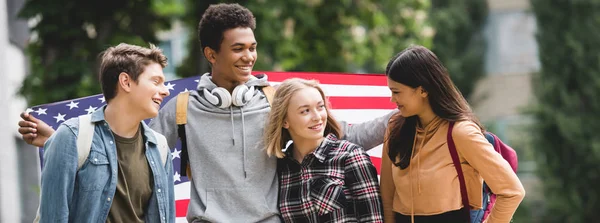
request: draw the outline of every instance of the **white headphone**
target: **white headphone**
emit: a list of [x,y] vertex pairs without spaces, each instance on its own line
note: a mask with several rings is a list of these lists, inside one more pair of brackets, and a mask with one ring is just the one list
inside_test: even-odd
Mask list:
[[226,89],[221,87],[217,87],[210,91],[208,91],[205,87],[203,91],[204,93],[204,97],[212,104],[220,108],[226,108],[231,106],[232,104],[239,107],[243,106],[251,99],[254,94],[254,85],[249,88],[245,85],[239,85],[234,89],[231,95]]

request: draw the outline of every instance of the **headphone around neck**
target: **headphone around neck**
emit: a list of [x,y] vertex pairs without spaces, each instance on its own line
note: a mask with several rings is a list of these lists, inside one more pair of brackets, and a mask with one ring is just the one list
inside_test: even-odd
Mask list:
[[245,105],[253,96],[255,90],[253,85],[249,88],[245,85],[238,85],[233,91],[231,95],[226,89],[221,87],[217,87],[210,91],[204,88],[203,93],[204,91],[204,97],[212,104],[220,108],[227,108],[232,105],[240,107]]

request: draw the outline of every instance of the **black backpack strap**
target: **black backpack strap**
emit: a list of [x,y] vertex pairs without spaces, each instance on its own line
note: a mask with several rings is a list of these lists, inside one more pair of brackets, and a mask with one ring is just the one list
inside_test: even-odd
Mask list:
[[176,122],[178,129],[178,135],[180,139],[182,145],[180,157],[180,167],[181,175],[187,176],[191,181],[191,171],[189,171],[189,158],[187,144],[187,140],[185,129],[185,125],[187,122],[187,110],[189,98],[189,92],[183,92],[177,95],[176,104]]

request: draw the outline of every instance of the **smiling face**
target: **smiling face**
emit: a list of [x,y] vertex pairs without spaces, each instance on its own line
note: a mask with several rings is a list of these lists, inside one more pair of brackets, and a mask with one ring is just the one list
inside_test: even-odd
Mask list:
[[325,102],[317,89],[310,87],[299,90],[293,94],[290,100],[286,116],[283,127],[288,130],[292,139],[295,143],[301,143],[301,141],[321,141],[324,137],[324,133],[327,122],[327,112]]
[[160,108],[160,105],[169,94],[168,90],[164,84],[165,79],[161,65],[154,63],[150,63],[138,77],[137,82],[133,81],[130,82],[129,99],[131,105],[135,107],[135,111],[139,113],[144,119],[156,117]]
[[240,27],[227,30],[223,34],[223,39],[218,52],[208,47],[205,48],[206,56],[212,65],[212,70],[213,78],[237,85],[242,84],[248,81],[257,58],[257,50],[256,52],[257,43],[251,28]]
[[422,114],[429,109],[431,110],[428,99],[428,93],[421,87],[413,88],[403,84],[394,81],[389,78],[388,77],[387,82],[388,86],[392,93],[391,102],[395,103],[400,111],[403,117],[408,117]]

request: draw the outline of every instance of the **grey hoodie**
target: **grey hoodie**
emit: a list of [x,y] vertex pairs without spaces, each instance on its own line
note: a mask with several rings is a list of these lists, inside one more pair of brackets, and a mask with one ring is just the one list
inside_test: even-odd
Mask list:
[[[267,156],[261,141],[270,107],[265,95],[257,89],[268,85],[266,74],[259,78],[252,78],[245,84],[249,87],[254,86],[256,90],[251,100],[243,107],[233,106],[223,109],[213,105],[204,98],[203,89],[211,90],[217,87],[212,81],[210,75],[206,74],[200,77],[197,91],[191,91],[188,105],[186,131],[189,159],[192,175],[190,199],[187,216],[189,222],[209,221],[214,222],[280,222],[278,207],[278,181],[276,171],[276,158]],[[362,124],[348,126],[342,122],[342,127],[346,135],[346,139],[361,145],[365,148],[370,148],[382,143],[385,130],[391,113],[387,115]],[[174,147],[177,140],[177,126],[175,120],[176,100],[170,100],[160,111],[158,117],[151,122],[150,127],[166,136],[170,148]]]

